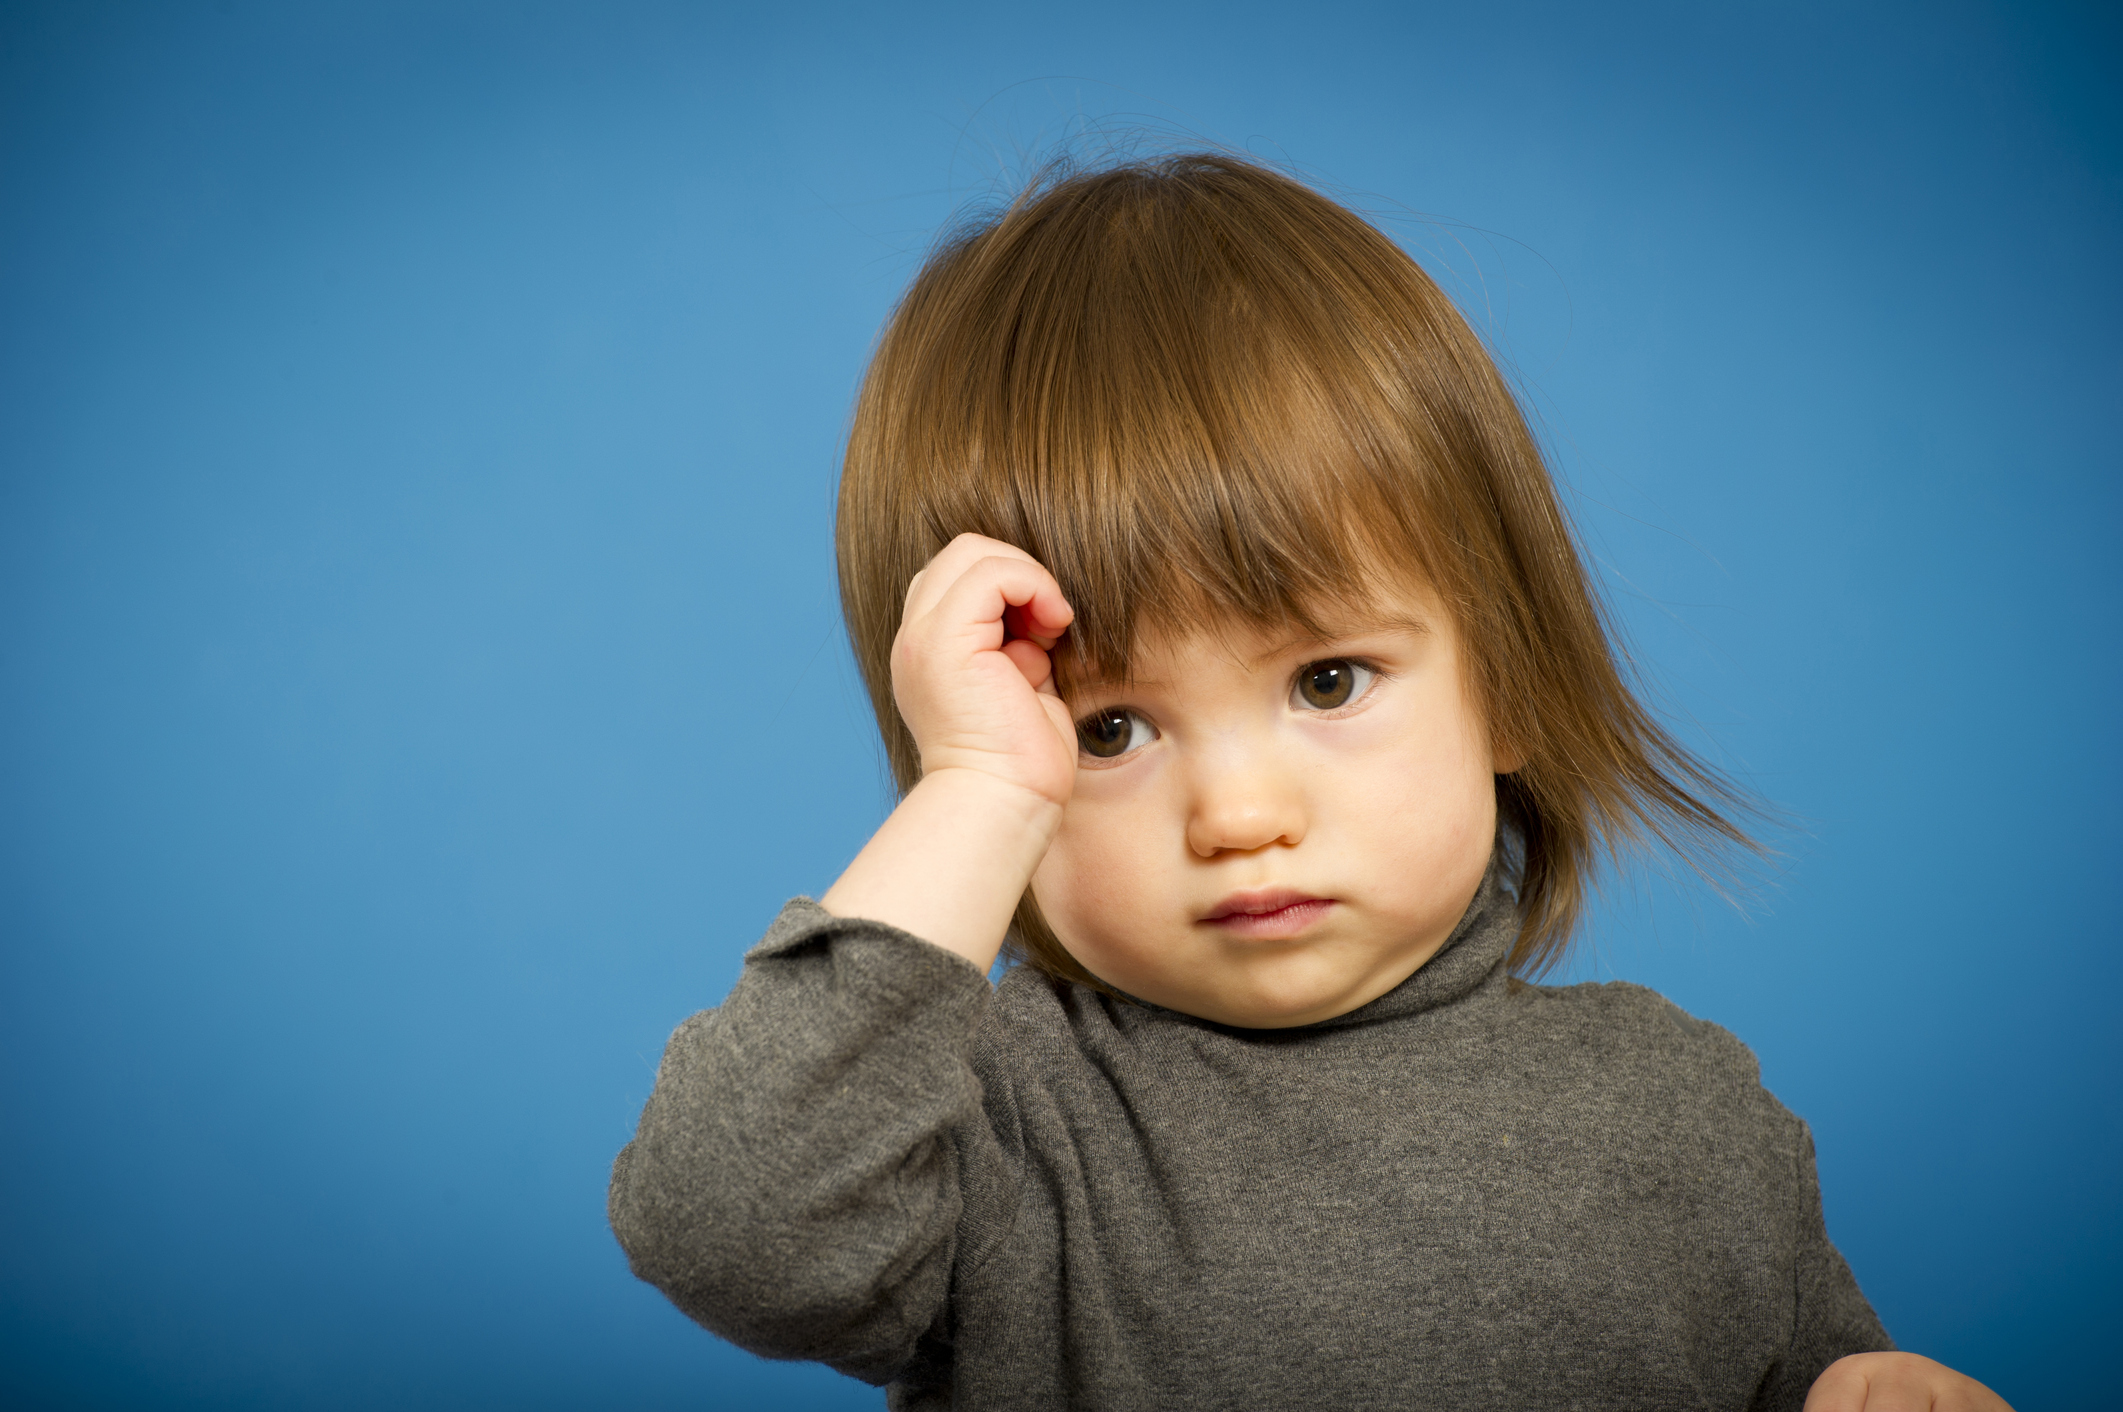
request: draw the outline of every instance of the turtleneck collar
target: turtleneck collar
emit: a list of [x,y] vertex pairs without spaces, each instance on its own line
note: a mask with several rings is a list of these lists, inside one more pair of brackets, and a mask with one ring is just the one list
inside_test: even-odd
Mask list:
[[1498,864],[1493,860],[1466,912],[1438,951],[1397,987],[1357,1009],[1301,1027],[1296,1032],[1354,1025],[1412,1015],[1443,1007],[1469,996],[1493,977],[1501,979],[1518,931],[1517,901],[1501,881]]

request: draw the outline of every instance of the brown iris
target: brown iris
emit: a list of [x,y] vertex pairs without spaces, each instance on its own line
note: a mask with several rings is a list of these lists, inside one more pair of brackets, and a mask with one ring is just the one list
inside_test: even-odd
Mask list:
[[1341,658],[1307,664],[1300,671],[1297,678],[1298,695],[1311,707],[1322,710],[1333,709],[1348,703],[1358,678],[1355,665]]
[[1109,709],[1092,714],[1078,722],[1076,727],[1081,749],[1086,753],[1097,758],[1115,758],[1126,752],[1133,736],[1131,712],[1119,709]]

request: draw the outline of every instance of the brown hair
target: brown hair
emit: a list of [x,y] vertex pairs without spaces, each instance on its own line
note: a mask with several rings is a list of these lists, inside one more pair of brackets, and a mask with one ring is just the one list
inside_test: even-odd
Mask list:
[[[885,326],[856,403],[839,494],[837,552],[846,625],[902,792],[921,776],[916,745],[893,705],[889,655],[910,578],[957,533],[972,531],[1017,545],[1048,567],[1077,612],[1056,665],[1122,677],[1145,626],[1230,621],[1311,627],[1323,606],[1360,600],[1382,564],[1421,578],[1455,615],[1465,641],[1472,703],[1523,764],[1497,780],[1500,845],[1521,905],[1513,973],[1539,975],[1562,957],[1602,857],[1652,838],[1697,862],[1750,839],[1734,822],[1748,796],[1669,736],[1629,690],[1534,436],[1482,343],[1437,285],[1391,240],[1349,210],[1290,178],[1244,159],[1208,152],[1044,176],[998,214],[955,232],[931,255]],[[1014,928],[1017,954],[1052,974],[1097,984],[1051,935],[1028,891]]]

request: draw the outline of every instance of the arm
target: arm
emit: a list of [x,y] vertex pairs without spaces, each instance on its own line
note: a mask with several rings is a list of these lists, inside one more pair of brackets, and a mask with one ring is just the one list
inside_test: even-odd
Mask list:
[[990,996],[986,978],[966,961],[892,928],[838,919],[800,898],[778,917],[723,1006],[690,1018],[673,1034],[636,1135],[615,1163],[609,1199],[610,1220],[635,1272],[696,1321],[752,1351],[774,1357],[816,1359],[876,1383],[899,1375],[943,1310],[966,1188],[1004,1179],[965,1052]]
[[635,1269],[699,1322],[763,1355],[817,1359],[877,1383],[900,1375],[943,1327],[960,1211],[1006,1180],[967,1054],[989,993],[985,978],[1017,902],[1052,837],[1075,776],[1075,731],[1054,689],[1048,653],[1071,616],[1052,578],[1026,554],[999,543],[962,535],[912,583],[893,657],[895,695],[923,753],[924,776],[822,901],[792,903],[756,949],[725,1005],[687,1021],[672,1038],[636,1138],[614,1164],[611,1222]]
[[1930,1359],[1896,1350],[1826,1231],[1811,1131],[1800,1124],[1798,1151],[1800,1203],[1795,1281],[1796,1303],[1792,1345],[1756,1405],[1774,1407],[1804,1406],[1803,1412],[2005,1412],[2012,1410],[1986,1387]]
[[1848,1354],[1891,1351],[1895,1346],[1862,1292],[1849,1266],[1826,1232],[1815,1145],[1809,1127],[1798,1121],[1797,1155],[1799,1202],[1794,1285],[1796,1302],[1792,1346],[1785,1362],[1795,1380],[1794,1392],[1805,1389],[1823,1369]]
[[[1074,616],[1050,574],[1021,550],[980,536],[960,535],[912,582],[892,657],[894,698],[920,749],[923,777],[821,901],[835,915],[886,921],[958,954],[984,970],[993,963],[1015,908],[1053,838],[1073,788],[1077,753],[1074,725],[1055,688],[1049,652]],[[1013,617],[1021,631],[1013,637],[1005,623]]]

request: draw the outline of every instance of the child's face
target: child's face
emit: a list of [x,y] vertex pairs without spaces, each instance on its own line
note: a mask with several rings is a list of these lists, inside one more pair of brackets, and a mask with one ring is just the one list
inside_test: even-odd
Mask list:
[[1345,615],[1328,642],[1248,629],[1149,639],[1139,653],[1134,684],[1088,689],[1072,700],[1084,742],[1073,796],[1032,887],[1061,944],[1092,973],[1130,995],[1201,1018],[1249,1028],[1301,1025],[1348,1012],[1391,990],[1436,952],[1470,904],[1490,857],[1496,824],[1494,773],[1513,764],[1499,761],[1465,688],[1458,633],[1433,595],[1416,589],[1384,595],[1363,614]]

